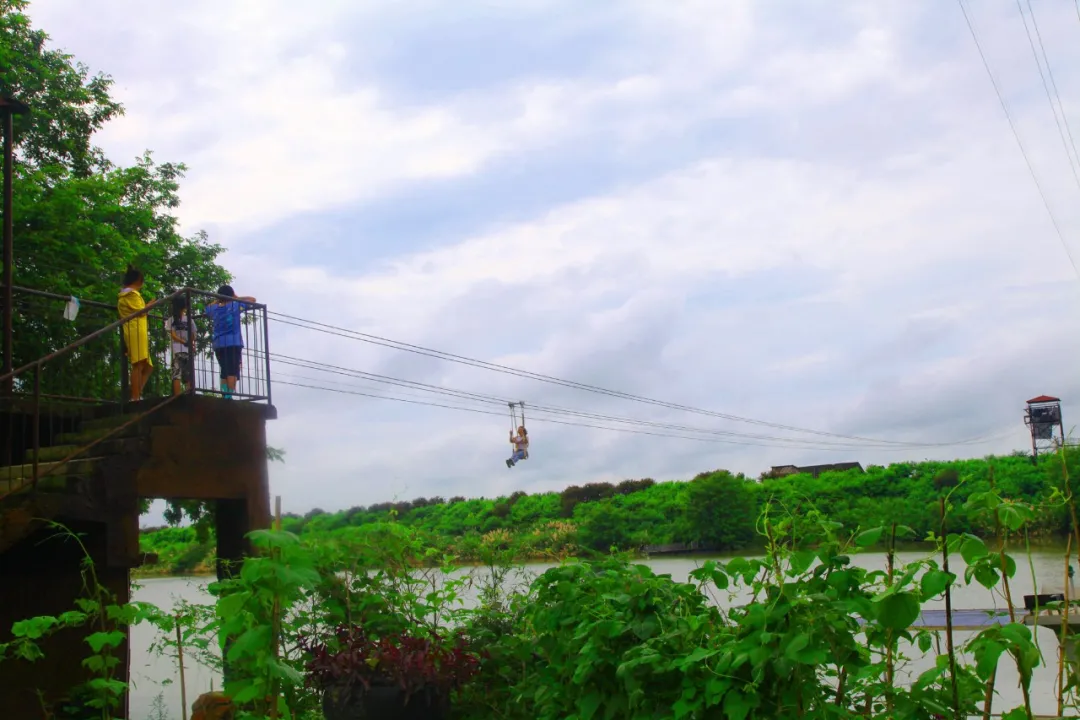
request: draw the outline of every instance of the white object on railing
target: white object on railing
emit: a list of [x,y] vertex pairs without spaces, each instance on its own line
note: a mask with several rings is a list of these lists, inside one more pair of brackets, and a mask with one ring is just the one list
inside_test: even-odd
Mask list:
[[80,303],[77,297],[71,296],[65,306],[63,315],[64,319],[71,321],[75,320],[80,308]]

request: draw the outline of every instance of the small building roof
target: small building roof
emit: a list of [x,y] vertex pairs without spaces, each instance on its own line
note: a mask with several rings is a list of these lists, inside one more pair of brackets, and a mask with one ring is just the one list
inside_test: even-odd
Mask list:
[[1060,399],[1058,398],[1046,395],[1041,395],[1027,401],[1028,404],[1034,404],[1056,402],[1060,402]]
[[857,469],[864,473],[865,471],[859,462],[843,462],[837,463],[806,466],[798,466],[791,464],[772,466],[771,472],[779,474],[786,474],[807,473],[817,477],[823,472],[834,471],[844,471],[853,469]]

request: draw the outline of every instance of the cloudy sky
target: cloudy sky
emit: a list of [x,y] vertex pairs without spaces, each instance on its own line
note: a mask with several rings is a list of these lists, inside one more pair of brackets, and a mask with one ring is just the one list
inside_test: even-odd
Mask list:
[[[719,466],[756,475],[773,464],[967,457],[1027,447],[1022,404],[1042,392],[1062,397],[1067,421],[1080,400],[1078,278],[1026,165],[957,3],[934,0],[851,1],[517,0],[510,2],[207,0],[185,2],[38,0],[29,7],[33,21],[76,58],[113,76],[125,113],[98,140],[118,163],[153,148],[156,158],[189,164],[180,213],[186,230],[204,229],[225,247],[237,289],[291,315],[598,386],[758,420],[861,437],[928,444],[989,437],[979,444],[921,447],[823,446],[825,438],[646,405],[449,363],[285,325],[272,324],[274,352],[501,398],[704,429],[817,440],[800,446],[761,438],[717,443],[532,422],[532,459],[511,471],[505,467],[509,414],[491,416],[281,385],[273,390],[280,417],[268,429],[271,444],[287,449],[287,464],[272,468],[272,489],[294,513],[432,495],[490,496],[630,477],[681,478]],[[1080,192],[1015,1],[980,0],[968,9],[1063,238],[1080,263]],[[1070,125],[1080,140],[1080,18],[1073,0],[1032,0],[1038,27]],[[431,401],[447,399],[282,365],[273,372],[282,380]]]

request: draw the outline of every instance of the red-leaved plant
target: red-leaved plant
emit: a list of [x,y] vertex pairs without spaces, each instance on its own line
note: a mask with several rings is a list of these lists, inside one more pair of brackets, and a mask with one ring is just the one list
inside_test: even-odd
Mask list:
[[330,689],[353,689],[357,684],[368,690],[372,685],[397,685],[408,696],[421,691],[436,691],[444,695],[460,687],[478,671],[480,659],[469,647],[467,640],[459,633],[450,642],[434,637],[420,637],[399,633],[372,638],[359,627],[346,626],[336,629],[333,641],[312,643],[301,637],[299,644],[311,657],[306,665],[308,686],[324,691]]

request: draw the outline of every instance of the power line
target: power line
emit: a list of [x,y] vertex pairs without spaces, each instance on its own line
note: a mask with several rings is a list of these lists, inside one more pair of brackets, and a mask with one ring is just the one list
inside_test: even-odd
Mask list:
[[[733,415],[650,398],[515,368],[361,332],[268,310],[267,316],[276,322],[305,329],[464,365],[584,391],[656,406],[718,418],[790,431],[867,443],[906,446],[906,442],[857,436],[803,428]],[[942,443],[949,446],[954,443]]]
[[[543,417],[532,417],[530,421],[635,434],[720,444],[776,448],[777,447],[793,449],[789,446],[699,437],[669,433],[663,433],[598,425]],[[435,407],[492,416],[502,416],[501,412],[410,399],[398,398],[370,393],[332,388],[286,381],[274,381],[277,384],[347,395],[351,395],[431,407]],[[835,451],[842,450],[847,452],[848,448],[832,447],[819,447],[814,449]],[[891,448],[897,450],[903,448]]]
[[[803,440],[796,438],[778,438],[767,436],[746,435],[724,431],[686,426],[569,410],[551,409],[541,406],[530,405],[530,421],[545,419],[550,414],[612,422],[635,426],[709,435],[764,440],[771,440],[778,443],[790,443],[781,445],[761,445],[765,447],[786,447],[798,449],[862,448],[879,447],[859,444],[824,441]],[[347,388],[357,387],[342,382],[289,374],[286,378],[327,384],[343,385]],[[506,405],[506,401],[500,400],[487,401],[474,399],[470,402],[482,403],[489,407]],[[467,406],[437,404],[434,406],[467,410],[475,410]],[[392,396],[380,395],[375,397],[389,400],[414,401]],[[336,391],[338,388],[312,388]],[[500,415],[503,413],[490,410],[490,414]],[[602,429],[619,430],[622,428],[606,427]],[[367,386],[366,390],[377,390]],[[410,398],[421,397],[412,394]]]
[[[803,447],[818,448],[822,447],[871,448],[897,447],[918,448],[978,444],[989,441],[984,437],[951,443],[913,443],[865,444],[750,434],[689,426],[594,413],[566,408],[532,404],[530,410],[537,412],[684,432],[691,432],[728,437],[788,443],[787,447]],[[397,386],[445,395],[483,404],[501,406],[507,404],[507,399],[410,381],[299,358],[271,353],[272,361],[342,376],[360,378]],[[300,376],[299,379],[321,382],[325,380]]]
[[[1016,0],[1017,5],[1025,30],[1052,112],[1075,182],[1080,190],[1080,174],[1077,169],[1077,160],[1080,160],[1080,154],[1076,154],[1076,146],[1056,83],[1034,11],[1031,0],[1026,1],[1042,56],[1041,63],[1020,0]],[[1046,67],[1046,73],[1043,72],[1043,63]],[[1061,119],[1057,116],[1060,107]],[[1056,96],[1057,105],[1053,102]],[[1078,159],[1074,161],[1074,153]],[[1049,76],[1049,84],[1046,77]],[[1064,129],[1061,122],[1064,121]]]
[[1080,278],[1080,270],[1066,241],[1037,175],[1019,134],[1006,101],[995,78],[973,24],[963,0],[957,0],[984,67],[989,77],[1013,134],[1057,235],[1078,278]]
[[[575,410],[535,405],[529,405],[531,419],[538,419],[537,413],[597,420],[637,426],[726,437],[766,440],[788,444],[774,446],[808,449],[825,447],[850,448],[867,448],[880,446],[838,442],[744,434],[726,431],[599,414]],[[499,398],[489,398],[471,393],[418,384],[431,393],[441,394],[490,407],[501,407],[507,405],[507,400]],[[354,387],[342,382],[296,375],[285,375],[289,378]],[[412,387],[411,382],[393,378],[375,379],[374,381],[404,387]],[[395,397],[380,395],[382,399],[399,400]],[[357,377],[365,377],[369,374],[358,371]],[[442,407],[468,408],[458,405],[452,406],[436,405]],[[327,371],[336,374],[350,376],[344,372]],[[308,369],[321,370],[317,366]],[[275,373],[275,377],[281,377],[280,373]],[[421,397],[416,394],[408,397]]]

